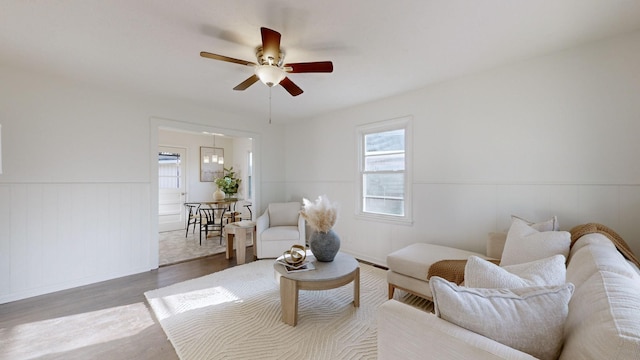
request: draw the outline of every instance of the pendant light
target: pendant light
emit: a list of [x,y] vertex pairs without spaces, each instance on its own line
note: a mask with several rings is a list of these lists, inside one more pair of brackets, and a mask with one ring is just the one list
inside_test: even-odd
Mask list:
[[218,157],[216,153],[215,152],[215,148],[216,144],[215,139],[215,134],[213,134],[213,142],[214,152],[212,156],[211,157],[211,162],[213,163],[217,163],[218,161]]

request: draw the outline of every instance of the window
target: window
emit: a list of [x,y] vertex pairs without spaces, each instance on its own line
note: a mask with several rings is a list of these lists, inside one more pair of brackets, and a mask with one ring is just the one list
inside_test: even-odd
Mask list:
[[247,160],[248,164],[247,173],[247,183],[246,187],[247,191],[247,199],[253,199],[253,194],[252,190],[253,186],[252,180],[253,182],[253,156],[252,151],[249,151]]
[[409,140],[410,118],[402,118],[362,126],[358,127],[359,189],[358,208],[360,216],[384,220],[407,222],[411,222],[411,188],[409,162],[411,145]]
[[181,176],[180,171],[180,165],[181,159],[179,153],[160,152],[158,157],[159,173],[159,189],[175,189],[180,188],[181,184],[180,183]]

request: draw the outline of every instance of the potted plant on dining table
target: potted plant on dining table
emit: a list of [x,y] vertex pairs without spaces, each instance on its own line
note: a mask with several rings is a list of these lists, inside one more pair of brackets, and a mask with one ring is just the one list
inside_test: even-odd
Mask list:
[[223,176],[215,179],[215,183],[219,190],[225,193],[226,197],[234,197],[238,192],[239,187],[243,179],[238,178],[235,171],[233,170],[233,166],[229,168],[223,168]]

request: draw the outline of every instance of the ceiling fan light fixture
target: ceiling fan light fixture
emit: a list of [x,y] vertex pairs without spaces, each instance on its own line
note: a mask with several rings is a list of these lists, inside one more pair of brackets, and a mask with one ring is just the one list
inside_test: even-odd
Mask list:
[[286,76],[283,70],[276,66],[270,65],[257,65],[255,68],[255,73],[261,81],[265,84],[270,87],[274,86],[280,83]]

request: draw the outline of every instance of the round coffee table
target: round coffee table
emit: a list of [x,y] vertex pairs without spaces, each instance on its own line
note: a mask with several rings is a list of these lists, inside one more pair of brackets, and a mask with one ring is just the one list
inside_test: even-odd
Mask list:
[[283,265],[276,262],[274,265],[275,272],[280,284],[280,291],[282,315],[282,321],[291,326],[296,326],[297,322],[298,308],[298,290],[324,290],[331,289],[343,286],[353,281],[354,283],[354,298],[353,303],[355,307],[359,307],[359,266],[357,261],[352,256],[339,252],[332,262],[320,262],[315,259],[312,254],[308,250],[307,260],[312,261],[316,269],[307,271],[295,272],[287,272]]

